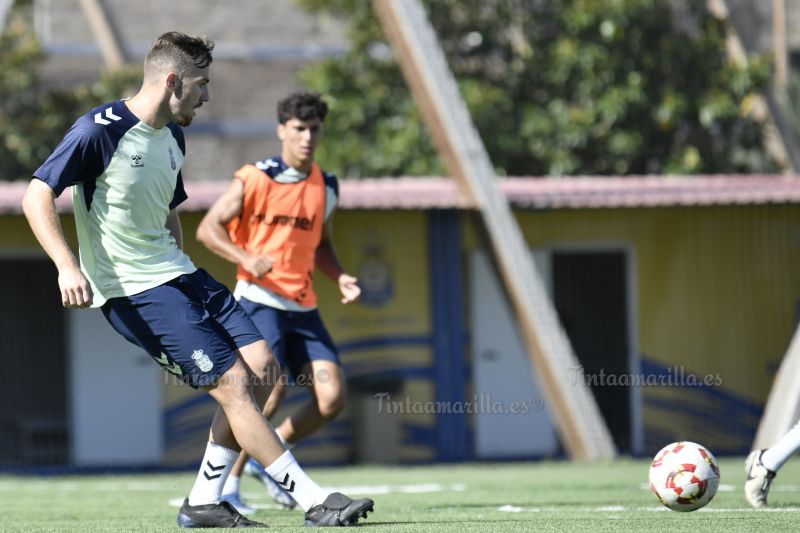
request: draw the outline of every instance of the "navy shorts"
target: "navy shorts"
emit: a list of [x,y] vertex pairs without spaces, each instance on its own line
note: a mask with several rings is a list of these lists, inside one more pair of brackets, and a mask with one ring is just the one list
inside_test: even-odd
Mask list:
[[251,318],[269,346],[282,368],[288,369],[292,378],[296,381],[306,366],[313,360],[329,360],[341,366],[336,347],[322,320],[318,310],[299,312],[281,310],[240,298],[239,303]]
[[111,298],[102,307],[103,313],[113,328],[129,341],[143,349],[166,370],[194,388],[215,385],[219,377],[233,365],[237,358],[237,349],[263,339],[258,330],[228,289],[201,268],[192,273],[182,275],[161,285],[132,296]]

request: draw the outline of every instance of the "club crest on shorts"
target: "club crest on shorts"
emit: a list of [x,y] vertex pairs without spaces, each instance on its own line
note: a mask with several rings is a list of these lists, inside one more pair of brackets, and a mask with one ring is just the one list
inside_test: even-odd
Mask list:
[[193,350],[192,358],[195,362],[195,363],[202,372],[208,372],[213,368],[213,364],[209,358],[204,352],[203,349]]

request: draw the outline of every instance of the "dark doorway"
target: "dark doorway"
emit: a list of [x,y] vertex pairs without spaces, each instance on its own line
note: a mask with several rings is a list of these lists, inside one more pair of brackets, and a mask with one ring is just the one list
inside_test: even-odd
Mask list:
[[0,260],[0,292],[3,301],[0,310],[0,366],[3,372],[3,383],[0,387],[0,466],[7,467],[18,466],[66,464],[69,460],[67,374],[65,316],[60,300],[56,269],[48,259],[26,259],[4,258]]
[[587,251],[573,252],[553,251],[552,256],[552,275],[554,304],[607,424],[617,447],[621,451],[631,451],[631,412],[630,385],[631,373],[629,355],[627,275],[626,253],[622,251]]

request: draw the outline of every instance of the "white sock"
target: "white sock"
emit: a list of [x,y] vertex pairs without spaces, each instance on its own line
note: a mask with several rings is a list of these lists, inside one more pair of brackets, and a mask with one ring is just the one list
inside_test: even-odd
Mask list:
[[238,457],[239,453],[216,444],[209,441],[201,463],[198,475],[189,495],[189,506],[219,503],[222,489],[231,470]]
[[233,495],[238,495],[240,491],[240,482],[241,478],[239,476],[229,475],[224,485],[222,492],[222,497]]
[[316,484],[302,469],[296,461],[291,452],[287,450],[274,462],[264,470],[278,483],[286,489],[289,493],[300,505],[306,511],[318,504],[322,503],[329,494]]
[[797,422],[777,443],[768,449],[762,454],[761,459],[762,464],[768,469],[777,472],[793,453],[800,448],[800,422]]

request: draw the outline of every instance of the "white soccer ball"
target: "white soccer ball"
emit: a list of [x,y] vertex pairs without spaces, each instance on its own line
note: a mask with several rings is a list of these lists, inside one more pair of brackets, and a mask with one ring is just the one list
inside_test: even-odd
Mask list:
[[702,508],[715,496],[719,485],[720,473],[716,459],[710,451],[703,446],[693,442],[683,441],[670,444],[661,449],[654,458],[649,469],[649,485],[662,504],[671,510],[683,512],[693,511]]

